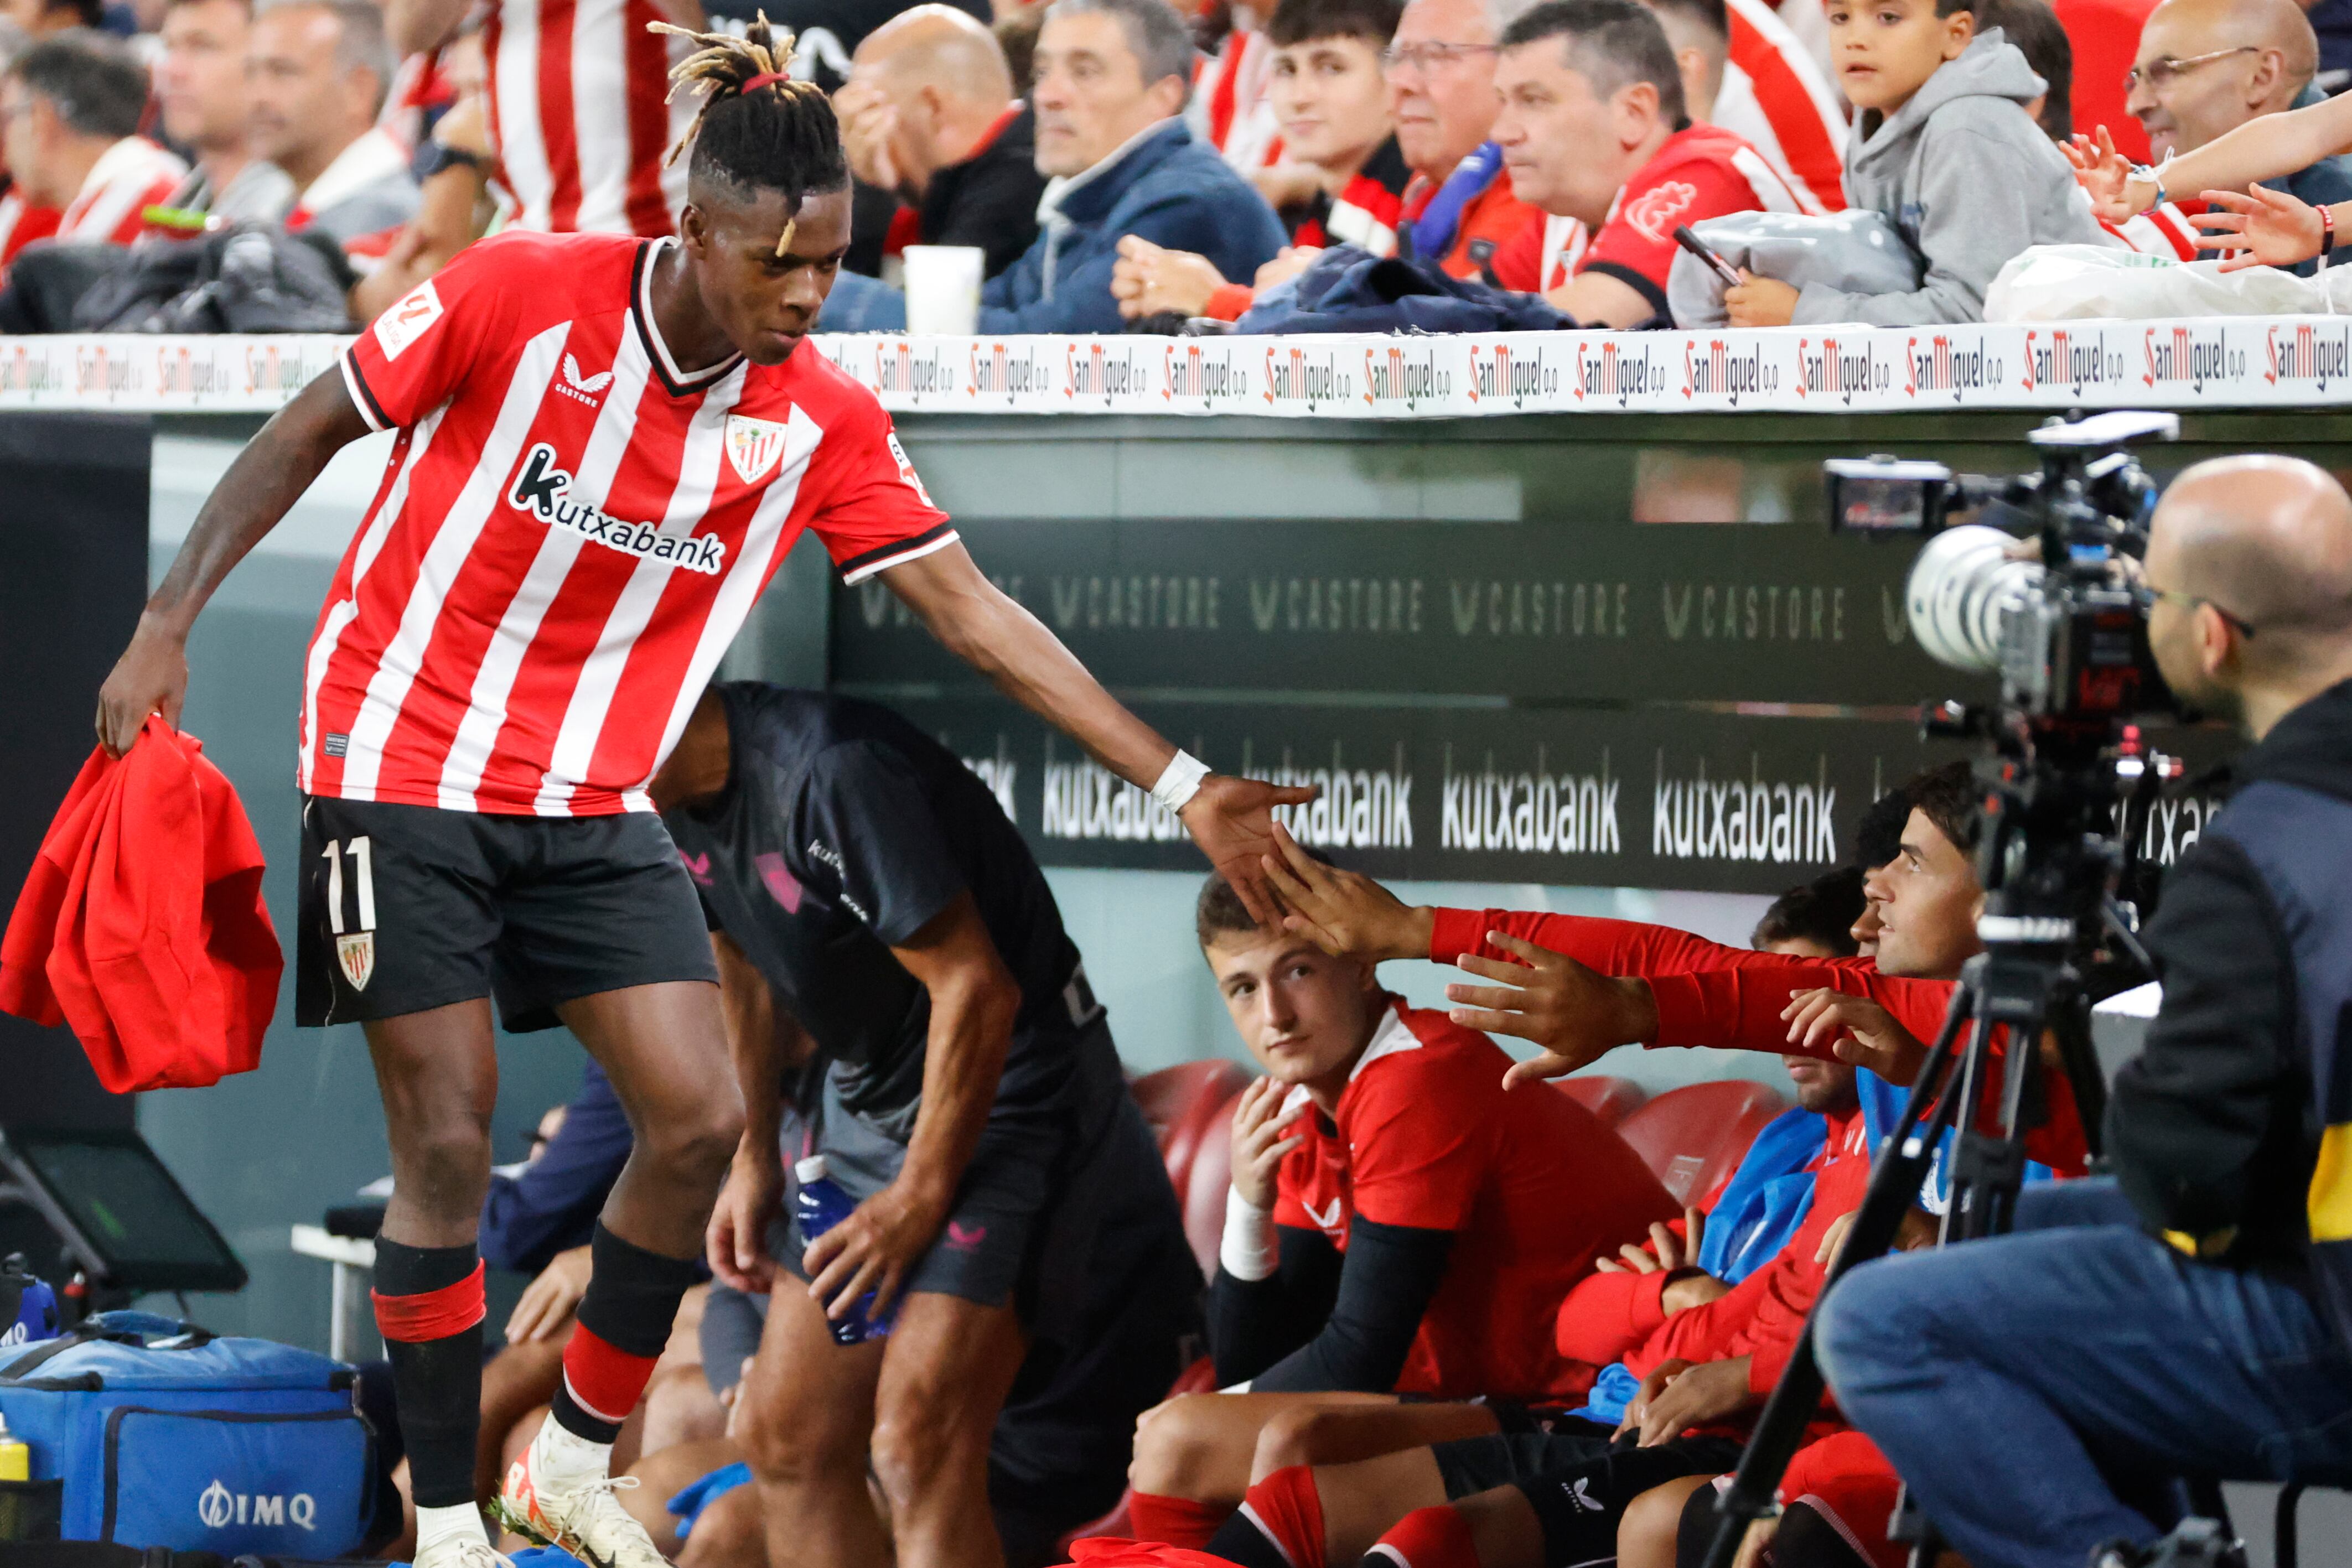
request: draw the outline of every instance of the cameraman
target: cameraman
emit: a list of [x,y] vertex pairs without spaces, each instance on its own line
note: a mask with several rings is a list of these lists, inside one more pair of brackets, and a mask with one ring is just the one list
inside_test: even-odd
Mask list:
[[2018,1205],[2018,1235],[1864,1264],[1831,1293],[1818,1322],[1821,1356],[1839,1405],[1889,1456],[1938,1529],[1976,1568],[2067,1568],[2152,1562],[2161,1509],[2142,1506],[2171,1475],[2276,1480],[2352,1469],[2352,500],[2329,475],[2303,460],[2249,455],[2199,464],[2178,478],[2155,513],[2145,562],[2151,643],[2168,683],[2185,701],[2239,718],[2256,743],[2237,761],[2238,795],[2171,872],[2147,939],[2165,990],[2142,1055],[2117,1073],[2106,1131],[2117,1178],[2027,1190]]

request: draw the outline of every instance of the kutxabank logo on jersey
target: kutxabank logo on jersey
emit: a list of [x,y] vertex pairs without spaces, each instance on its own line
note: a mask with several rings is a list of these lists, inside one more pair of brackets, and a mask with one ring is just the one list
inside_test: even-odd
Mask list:
[[510,486],[508,500],[515,508],[601,545],[641,559],[652,559],[712,576],[723,570],[727,548],[725,541],[714,535],[671,534],[651,524],[614,518],[592,505],[567,497],[573,476],[557,465],[555,450],[544,442],[533,444]]

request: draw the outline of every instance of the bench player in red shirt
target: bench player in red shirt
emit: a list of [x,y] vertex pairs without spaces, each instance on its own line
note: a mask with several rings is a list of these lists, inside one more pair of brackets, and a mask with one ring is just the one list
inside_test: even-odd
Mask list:
[[[1370,967],[1326,954],[1301,935],[1260,930],[1228,886],[1213,880],[1199,900],[1196,933],[1239,1032],[1266,1076],[1247,1091],[1234,1122],[1234,1181],[1209,1316],[1218,1376],[1228,1392],[1180,1398],[1143,1417],[1132,1476],[1139,1532],[1197,1543],[1240,1501],[1257,1456],[1321,1412],[1349,1406],[1351,1431],[1390,1448],[1494,1429],[1494,1413],[1460,1403],[1481,1396],[1551,1409],[1580,1405],[1599,1367],[1559,1353],[1550,1328],[1560,1301],[1594,1264],[1680,1211],[1633,1150],[1564,1093],[1507,1094],[1501,1082],[1509,1059],[1489,1040],[1381,990]],[[1396,1393],[1451,1404],[1397,1404]]]
[[[299,765],[303,808],[298,1011],[303,1024],[362,1023],[385,1103],[396,1186],[378,1243],[375,1308],[390,1353],[419,1511],[419,1568],[491,1568],[472,1485],[484,1293],[474,1237],[488,1178],[496,1071],[491,998],[511,1029],[566,1024],[606,1070],[636,1132],[635,1149],[604,1210],[553,1411],[500,1500],[509,1516],[604,1568],[655,1568],[662,1560],[609,1490],[610,1445],[664,1346],[744,1121],[698,897],[646,790],[752,602],[803,528],[814,528],[849,582],[879,574],[942,639],[1128,779],[1154,788],[1222,866],[1255,865],[1270,844],[1267,806],[1307,794],[1209,774],[1114,702],[1038,622],[986,581],[924,492],[876,400],[804,343],[849,240],[849,181],[832,109],[813,85],[784,78],[785,47],[759,26],[746,41],[702,37],[680,80],[704,90],[679,239],[515,232],[477,245],[393,307],[254,439],[214,491],[100,696],[100,741],[120,756],[152,711],[175,723],[186,691],[185,636],[207,597],[341,447],[373,429],[398,431],[380,492],[337,572],[306,664]],[[836,1316],[870,1288],[887,1299],[941,1227],[957,1170],[885,1188],[810,1249],[811,1270]],[[893,1343],[946,1375],[985,1338],[956,1297],[912,1302]]]

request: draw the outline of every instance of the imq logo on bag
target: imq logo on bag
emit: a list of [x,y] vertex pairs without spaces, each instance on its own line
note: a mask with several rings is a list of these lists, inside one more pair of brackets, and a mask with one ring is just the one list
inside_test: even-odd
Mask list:
[[248,1494],[233,1492],[216,1477],[199,1497],[196,1509],[202,1524],[215,1531],[236,1525],[283,1526],[289,1523],[307,1531],[315,1530],[316,1501],[307,1491],[289,1494]]

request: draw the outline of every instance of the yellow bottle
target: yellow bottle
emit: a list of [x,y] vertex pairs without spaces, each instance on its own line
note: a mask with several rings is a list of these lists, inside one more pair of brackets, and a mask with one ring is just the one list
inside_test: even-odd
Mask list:
[[0,1481],[25,1481],[30,1479],[30,1446],[8,1431],[4,1416],[0,1416]]

